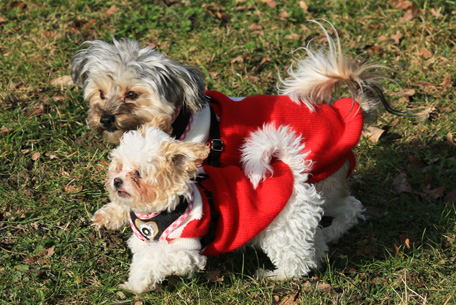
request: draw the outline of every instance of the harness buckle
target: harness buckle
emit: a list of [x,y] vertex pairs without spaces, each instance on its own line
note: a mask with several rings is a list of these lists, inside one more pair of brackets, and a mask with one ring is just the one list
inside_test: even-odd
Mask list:
[[224,151],[223,150],[223,140],[219,139],[213,139],[211,142],[211,150],[218,152]]

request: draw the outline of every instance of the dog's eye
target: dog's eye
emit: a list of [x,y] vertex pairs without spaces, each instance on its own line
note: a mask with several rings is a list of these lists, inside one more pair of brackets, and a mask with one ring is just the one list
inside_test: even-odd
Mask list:
[[99,90],[100,96],[100,97],[103,101],[105,98],[105,96],[102,90]]
[[139,178],[141,178],[141,174],[137,169],[135,172],[135,175]]
[[135,93],[137,92],[129,91],[125,96],[126,99],[132,100],[136,100],[138,98],[139,94]]

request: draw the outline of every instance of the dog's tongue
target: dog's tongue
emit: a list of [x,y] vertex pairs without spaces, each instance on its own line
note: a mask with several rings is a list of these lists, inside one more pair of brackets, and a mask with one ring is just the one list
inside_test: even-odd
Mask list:
[[118,196],[122,197],[129,196],[129,194],[126,190],[122,189],[119,189],[117,190]]

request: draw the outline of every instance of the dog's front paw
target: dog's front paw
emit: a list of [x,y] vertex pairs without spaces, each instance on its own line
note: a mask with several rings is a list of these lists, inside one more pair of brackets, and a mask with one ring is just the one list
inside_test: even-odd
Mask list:
[[120,205],[116,203],[112,202],[98,209],[91,219],[94,226],[98,229],[105,227],[111,230],[116,230],[121,228],[128,223],[128,211]]
[[118,285],[118,288],[128,290],[138,295],[151,291],[155,290],[156,286],[157,285],[146,285],[143,283],[135,283],[134,285],[129,282],[125,282],[122,284]]
[[95,213],[91,219],[91,220],[93,224],[97,229],[101,229],[101,228],[110,226],[110,222],[107,216],[108,216],[106,212],[104,210],[100,209]]

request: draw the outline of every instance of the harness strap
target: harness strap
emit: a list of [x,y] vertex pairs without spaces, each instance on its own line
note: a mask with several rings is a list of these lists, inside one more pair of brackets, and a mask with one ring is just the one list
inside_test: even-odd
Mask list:
[[208,233],[200,239],[202,249],[206,248],[207,246],[215,240],[215,236],[217,224],[220,217],[220,213],[216,210],[212,192],[204,187],[200,182],[205,181],[209,178],[207,174],[199,174],[196,179],[198,187],[203,191],[208,201],[210,209],[211,216],[209,226]]
[[220,167],[221,165],[219,160],[221,152],[223,151],[223,147],[224,143],[220,138],[220,132],[217,117],[213,108],[210,106],[211,115],[210,130],[209,132],[211,140],[210,145],[210,153],[207,160],[207,164],[216,167]]
[[162,212],[158,214],[154,213],[149,217],[145,217],[148,215],[137,215],[132,209],[130,212],[130,224],[134,233],[140,240],[145,241],[153,240],[158,241],[167,228],[171,225],[184,213],[188,206],[188,201],[181,195],[180,200],[178,205],[174,211],[170,212]]
[[183,106],[177,117],[172,124],[172,136],[176,138],[176,139],[180,139],[181,137],[184,133],[189,123],[190,118],[191,114],[189,110],[188,112]]

